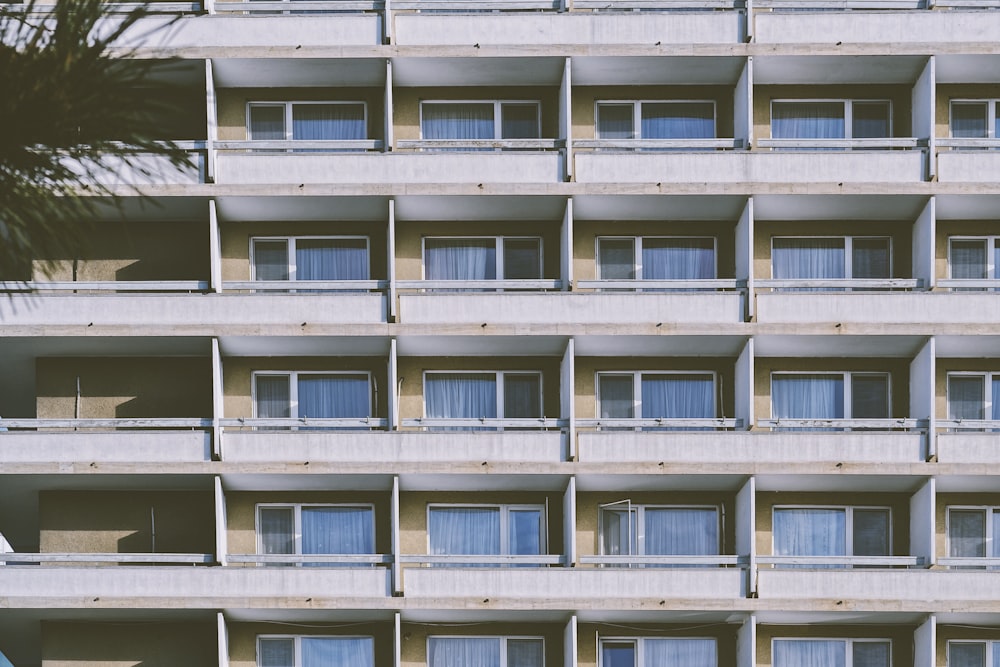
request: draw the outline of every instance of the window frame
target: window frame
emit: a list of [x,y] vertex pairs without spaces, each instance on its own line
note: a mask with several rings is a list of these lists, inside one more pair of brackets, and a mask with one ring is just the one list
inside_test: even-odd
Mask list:
[[[544,388],[544,374],[538,370],[445,370],[436,369],[432,370],[424,370],[422,377],[422,390],[423,394],[422,409],[422,418],[430,419],[427,414],[427,376],[435,374],[493,374],[496,385],[497,409],[497,420],[506,419],[505,413],[503,376],[508,374],[517,375],[537,375],[539,384],[539,414],[544,416],[545,397]],[[451,419],[449,418],[433,418],[437,419]]]
[[251,372],[251,400],[253,411],[253,418],[258,418],[257,411],[257,377],[262,376],[285,376],[289,378],[289,419],[300,419],[301,417],[298,413],[298,385],[297,380],[300,375],[364,375],[367,379],[368,390],[367,395],[368,407],[367,412],[369,417],[373,417],[373,387],[371,371],[363,370],[352,371],[346,370],[256,370]]
[[712,412],[714,416],[707,419],[716,419],[719,415],[719,393],[720,385],[717,371],[711,370],[651,370],[615,371],[595,371],[595,395],[597,415],[601,414],[602,399],[601,394],[601,376],[633,376],[633,419],[640,420],[642,407],[642,376],[646,374],[653,375],[711,375],[713,387],[712,396]]
[[256,667],[260,667],[261,645],[261,641],[274,640],[285,640],[290,639],[294,640],[294,661],[293,663],[295,667],[303,667],[301,645],[301,640],[314,638],[325,639],[367,639],[371,640],[372,652],[372,664],[359,667],[374,667],[375,661],[375,643],[374,636],[370,635],[313,635],[291,634],[260,634],[256,636],[255,648],[256,652],[255,657],[255,663]]
[[995,280],[1000,278],[1000,267],[997,266],[994,260],[998,249],[1000,249],[1000,235],[953,235],[948,237],[947,252],[947,273],[948,279],[961,280],[953,277],[952,272],[953,267],[952,256],[952,245],[953,241],[980,241],[986,244],[986,277],[982,280]]
[[507,667],[508,651],[507,644],[508,640],[537,640],[542,642],[542,664],[538,667],[545,667],[545,637],[540,635],[539,636],[529,635],[464,635],[451,634],[447,635],[428,635],[425,640],[425,654],[428,667],[430,666],[430,644],[432,639],[500,639],[500,656],[499,663],[500,667]]
[[[668,504],[646,503],[632,503],[630,498],[610,503],[599,503],[598,508],[598,540],[600,555],[608,555],[603,553],[605,542],[605,512],[615,505],[627,504],[629,513],[636,512],[636,533],[635,540],[637,553],[624,554],[628,556],[635,556],[658,555],[656,554],[647,554],[645,548],[645,528],[644,517],[646,509],[715,509],[718,535],[717,554],[722,555],[724,547],[724,513],[722,504]],[[631,551],[631,543],[628,547]]]
[[889,667],[893,666],[893,639],[886,637],[874,637],[870,638],[866,637],[857,638],[831,637],[772,637],[771,642],[771,646],[772,664],[775,653],[774,648],[775,642],[782,641],[841,641],[846,644],[845,657],[845,664],[837,667],[853,667],[853,653],[852,648],[855,643],[881,643],[888,644],[889,649],[888,662]]
[[[888,243],[888,253],[889,263],[888,268],[889,280],[894,276],[894,264],[893,237],[889,235],[851,235],[771,235],[770,240],[770,268],[772,279],[775,273],[774,259],[775,255],[775,241],[782,240],[814,240],[827,239],[844,241],[844,265],[845,279],[849,280],[854,279],[853,272],[853,246],[855,240],[880,240],[885,239]],[[800,280],[809,280],[807,277]]]
[[[365,127],[365,134],[368,134],[369,123],[367,102],[363,100],[263,100],[246,101],[246,135],[248,141],[274,141],[256,139],[252,137],[251,112],[252,107],[257,106],[284,107],[284,141],[310,141],[312,140],[293,139],[293,106],[298,105],[361,105],[363,113],[363,120]],[[288,0],[278,0],[285,1],[292,3]]]
[[851,378],[856,375],[861,376],[884,376],[886,380],[887,393],[886,400],[888,416],[879,419],[891,419],[893,411],[892,382],[892,373],[888,371],[819,371],[797,370],[775,370],[770,372],[770,382],[769,389],[770,393],[771,419],[814,419],[808,417],[804,418],[778,417],[774,414],[774,379],[776,375],[819,375],[842,376],[844,389],[843,400],[845,413],[843,417],[831,418],[848,420],[853,418],[853,402]]
[[951,657],[951,646],[954,644],[974,644],[985,645],[983,667],[989,667],[994,664],[995,655],[1000,649],[1000,640],[990,639],[950,639],[946,641],[946,663],[949,667],[953,667]]
[[[425,140],[424,133],[424,104],[494,104],[493,114],[494,136],[488,140],[502,141],[502,131],[503,127],[502,108],[504,104],[525,105],[532,105],[536,106],[537,130],[538,138],[542,139],[542,108],[540,99],[516,99],[494,98],[490,99],[435,99],[419,100],[419,140]],[[461,142],[466,140],[460,139],[449,139],[447,141]]]
[[678,240],[687,239],[701,240],[708,239],[712,240],[713,254],[713,279],[718,279],[719,254],[718,249],[718,238],[714,236],[684,235],[609,235],[607,236],[595,236],[595,262],[597,270],[597,280],[615,280],[601,276],[602,268],[600,257],[601,241],[628,240],[633,241],[633,269],[636,275],[635,281],[648,280],[640,276],[643,268],[642,260],[643,242],[646,239],[674,239]]
[[[774,138],[773,134],[774,112],[774,103],[835,103],[839,102],[844,104],[845,136],[841,138],[829,138],[833,140],[849,140],[854,139],[854,126],[853,107],[855,103],[885,103],[888,107],[888,123],[887,136],[875,139],[890,139],[895,137],[894,130],[894,119],[893,100],[889,98],[774,98],[769,101],[769,126],[770,138]],[[825,138],[799,138],[795,140],[823,142]]]
[[[600,105],[621,105],[628,104],[632,105],[632,139],[646,139],[641,135],[642,121],[642,104],[711,104],[713,112],[712,116],[713,138],[718,138],[718,106],[715,99],[672,99],[668,100],[646,99],[610,99],[606,100],[594,100],[594,116],[595,140],[615,140],[600,136]],[[681,141],[684,139],[668,139],[672,141]]]
[[951,415],[951,395],[950,393],[952,377],[977,377],[982,379],[984,387],[983,396],[984,396],[983,407],[984,420],[991,421],[987,415],[992,415],[993,402],[997,399],[992,394],[992,382],[995,377],[1000,376],[1000,372],[986,371],[948,371],[946,374],[946,405],[948,413],[948,419],[954,419]]
[[[377,524],[375,517],[375,508],[374,503],[303,503],[263,502],[254,504],[255,528],[257,554],[263,554],[263,550],[260,509],[293,509],[293,515],[294,553],[289,555],[351,555],[349,554],[302,554],[302,509],[315,507],[328,508],[366,508],[371,510],[371,523],[373,543],[371,553],[374,554],[378,550],[375,543]],[[299,567],[303,563],[296,563]]]
[[430,517],[433,509],[442,508],[497,509],[500,514],[499,520],[500,540],[500,554],[479,554],[484,556],[493,555],[510,555],[510,544],[509,535],[510,519],[509,515],[513,511],[537,510],[541,512],[540,538],[539,547],[540,555],[548,555],[548,530],[549,526],[548,507],[548,501],[544,503],[427,503],[425,512],[426,538],[426,552],[431,555],[431,544]]
[[947,505],[945,509],[945,527],[946,547],[945,552],[949,558],[967,558],[959,556],[950,556],[951,552],[951,543],[952,539],[950,530],[951,524],[951,510],[970,511],[982,511],[985,515],[984,525],[985,527],[983,538],[985,556],[982,558],[995,558],[991,554],[993,547],[998,536],[994,534],[993,523],[991,515],[996,513],[1000,513],[1000,505]]
[[986,125],[987,133],[985,137],[981,137],[981,139],[995,139],[999,138],[996,131],[998,115],[998,106],[1000,106],[1000,98],[955,98],[949,99],[948,116],[948,138],[954,138],[954,130],[952,122],[954,116],[953,111],[953,107],[956,103],[961,104],[967,104],[980,103],[986,105]]
[[[359,235],[299,235],[295,236],[250,236],[249,241],[250,275],[250,280],[257,283],[254,248],[257,241],[268,242],[284,241],[286,245],[286,264],[290,281],[300,281],[297,277],[296,246],[299,240],[365,240],[366,266],[366,277],[350,280],[371,280],[371,240],[369,236]],[[304,280],[300,282],[311,282]]]
[[719,648],[718,637],[708,636],[643,636],[634,635],[630,636],[598,636],[597,667],[604,667],[604,642],[625,644],[630,642],[635,648],[635,661],[632,667],[645,667],[645,640],[675,639],[682,640],[710,640],[715,643],[716,653],[716,662],[718,666]]
[[[775,554],[775,513],[780,510],[845,510],[845,557],[865,557],[854,554],[854,510],[884,510],[887,515],[887,526],[888,530],[887,541],[890,553],[886,555],[891,557],[894,550],[893,521],[892,505],[827,505],[782,504],[771,506],[771,519],[772,531],[771,554]],[[818,556],[815,558],[822,558],[825,556]]]
[[[508,280],[504,275],[504,262],[505,258],[504,241],[509,240],[537,240],[539,251],[539,276],[544,276],[544,237],[527,235],[493,235],[473,236],[451,235],[428,235],[421,237],[421,280],[426,280],[427,258],[426,242],[430,240],[457,241],[485,241],[491,239],[495,240],[495,269],[496,281]],[[454,280],[457,285],[461,284],[464,280]]]

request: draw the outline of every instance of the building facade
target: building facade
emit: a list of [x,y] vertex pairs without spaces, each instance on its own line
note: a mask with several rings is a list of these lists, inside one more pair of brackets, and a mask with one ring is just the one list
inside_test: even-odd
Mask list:
[[55,257],[55,275],[7,276],[0,316],[0,649],[14,667],[984,667],[1000,660],[1000,394],[1000,5],[990,0],[568,0],[349,0],[230,2],[165,3],[124,41],[138,58],[179,58],[161,71],[184,110],[161,131],[191,150],[193,166],[176,170],[150,157],[105,178],[125,202],[97,227],[91,248],[77,257]]

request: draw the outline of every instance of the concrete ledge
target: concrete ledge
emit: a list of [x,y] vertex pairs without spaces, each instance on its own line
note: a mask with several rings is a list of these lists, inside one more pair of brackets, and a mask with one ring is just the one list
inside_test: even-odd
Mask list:
[[1000,463],[1000,433],[965,432],[937,433],[937,458],[940,463],[970,463],[975,464]]
[[841,293],[803,293],[765,293],[756,295],[756,318],[759,323],[829,323],[972,324],[979,323],[1000,324],[1000,302],[993,293],[869,293],[863,292]]
[[908,602],[931,604],[940,609],[955,605],[961,605],[963,601],[994,601],[1000,599],[1000,582],[995,573],[983,571],[912,570],[770,570],[761,569],[758,573],[758,595],[760,599],[804,598],[849,600],[853,602],[868,600],[895,600],[905,608]]
[[127,432],[99,433],[83,431],[77,432],[15,432],[0,433],[0,459],[6,463],[53,462],[103,462],[156,463],[198,462],[211,460],[211,443],[209,434],[194,431],[156,432]]
[[995,42],[1000,30],[1000,16],[994,12],[949,10],[945,11],[914,10],[868,11],[853,10],[804,13],[759,12],[755,16],[755,42],[763,44],[799,43],[875,43],[879,44]]
[[[954,150],[950,151],[942,151],[937,154],[937,171],[938,181],[942,183],[960,183],[964,182],[985,183],[995,183],[1000,181],[1000,152],[994,151],[971,151]],[[1000,19],[1000,15],[992,18]]]
[[[299,15],[269,16],[216,15],[184,16],[172,22],[170,17],[155,16],[146,18],[123,36],[117,45],[150,48],[217,48],[301,46],[305,47],[381,45],[382,41],[382,18],[378,13],[351,15]],[[218,3],[219,9],[224,11],[224,3]]]

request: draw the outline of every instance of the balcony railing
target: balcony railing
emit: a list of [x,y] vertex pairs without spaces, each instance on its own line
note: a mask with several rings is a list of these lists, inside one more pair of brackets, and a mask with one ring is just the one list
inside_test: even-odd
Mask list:
[[916,279],[755,279],[754,284],[756,288],[773,289],[778,291],[813,290],[833,291],[842,292],[856,290],[866,293],[873,291],[893,291],[921,289],[924,284],[922,280]]
[[53,563],[74,563],[126,564],[147,565],[155,564],[164,565],[208,565],[215,564],[216,560],[214,554],[182,553],[58,553],[54,552],[36,553],[18,553],[11,552],[2,554],[6,562],[0,560],[0,565],[44,564]]
[[614,430],[628,429],[646,431],[656,431],[665,429],[676,430],[734,430],[743,428],[744,423],[742,419],[720,418],[643,418],[631,419],[625,418],[617,419],[601,418],[599,419],[576,419],[576,426],[581,429]]
[[970,568],[995,570],[1000,569],[1000,557],[945,557],[936,559],[936,564],[944,567],[957,569]]
[[75,292],[79,291],[98,292],[185,292],[189,293],[198,292],[207,292],[210,288],[209,281],[35,281],[15,282],[0,282],[0,292],[38,293],[55,292]]
[[348,430],[387,430],[389,421],[385,418],[370,417],[350,418],[318,418],[300,417],[298,418],[230,418],[220,419],[218,423],[225,429],[251,429],[265,431],[269,429],[285,431]]
[[430,152],[437,151],[510,151],[514,152],[523,151],[553,151],[565,148],[567,141],[558,139],[422,139],[420,140],[400,140],[395,143],[398,149]]
[[501,431],[506,429],[515,430],[555,430],[569,427],[569,420],[565,419],[547,418],[424,418],[402,419],[402,427],[417,427],[426,430],[484,430]]
[[756,143],[757,147],[775,150],[807,150],[848,149],[861,151],[874,150],[925,149],[928,141],[915,138],[866,138],[844,139],[808,138],[787,139],[783,138],[771,138],[769,139],[758,139]]
[[939,428],[944,428],[953,431],[977,431],[1000,432],[1000,420],[992,420],[984,419],[980,420],[964,419],[948,419],[946,420],[936,420],[935,425]]
[[893,9],[908,10],[929,8],[926,0],[751,0],[754,8],[778,10],[785,9],[791,9],[832,10],[836,11],[853,10],[880,10]]
[[666,565],[673,566],[712,567],[730,567],[749,568],[749,556],[719,555],[581,555],[578,560],[582,564],[627,568],[633,566],[661,566]]
[[[139,3],[131,2],[112,2],[106,3],[106,10],[113,14],[126,14],[143,7],[148,13],[159,14],[202,13],[204,4],[200,2],[143,2]],[[22,3],[3,4],[5,10],[12,13],[24,12],[29,5]],[[41,15],[48,14],[52,5],[38,3],[32,7],[34,13]]]
[[562,289],[563,284],[561,280],[540,279],[536,280],[431,280],[397,281],[396,286],[399,291],[432,292],[448,292],[463,291],[489,292],[512,291],[558,291]]
[[390,0],[393,11],[403,10],[412,11],[460,11],[464,12],[477,11],[485,12],[504,11],[521,11],[560,10],[565,8],[560,0],[399,0]]
[[531,567],[564,566],[568,564],[568,558],[562,555],[437,555],[417,554],[419,555],[398,555],[398,563],[423,566],[462,566]]
[[318,292],[383,292],[389,288],[389,282],[380,280],[348,280],[330,281],[320,280],[262,281],[226,281],[222,283],[223,291],[241,291],[285,293],[294,292],[306,294]]
[[304,564],[326,566],[348,566],[361,567],[392,564],[393,556],[385,554],[229,554],[226,559],[230,563],[235,563],[261,565],[300,565]]
[[972,291],[1000,291],[1000,280],[996,279],[940,279],[935,282],[938,287],[957,291],[967,290]]
[[[984,150],[989,149],[996,150],[1000,150],[1000,138],[989,139],[987,138],[941,138],[935,140],[935,145],[940,148],[948,148],[958,150]],[[1000,5],[996,0],[990,0],[990,4],[976,5],[979,6],[991,6],[995,7]]]
[[[724,150],[742,149],[746,147],[743,139],[718,138],[716,139],[615,139],[573,140],[572,145],[574,149],[610,151],[649,151]],[[598,0],[585,0],[587,5],[594,5],[594,9],[607,8],[609,4],[618,9],[620,4],[614,0],[602,2]],[[628,4],[653,4],[640,1]],[[579,7],[580,2],[576,1],[573,7]]]
[[236,13],[251,15],[284,14],[314,14],[375,11],[384,9],[385,1],[373,0],[328,0],[324,1],[310,0],[306,2],[283,2],[279,1],[269,2],[214,2],[213,13],[221,14]]
[[693,279],[691,280],[579,280],[575,282],[575,287],[580,290],[617,291],[639,292],[644,291],[654,292],[673,291],[732,291],[746,288],[747,280],[725,279]]
[[882,431],[926,429],[929,425],[929,421],[925,419],[895,418],[875,419],[843,419],[839,418],[823,419],[791,418],[758,419],[757,424],[758,428],[781,429],[857,430]]
[[[264,140],[242,141],[215,141],[213,145],[216,151],[255,153],[265,153],[269,155],[279,155],[283,153],[298,154],[333,152],[379,152],[383,150],[384,144],[381,140]],[[283,4],[287,10],[287,3],[252,3],[253,7],[260,4]],[[335,3],[315,3],[309,2],[310,7],[314,4],[337,4]]]
[[72,430],[118,430],[122,429],[149,430],[203,430],[212,428],[214,420],[205,418],[107,418],[105,419],[0,419],[0,431],[9,430],[67,429]]
[[906,568],[917,569],[926,567],[926,561],[925,557],[905,556],[802,556],[780,555],[762,555],[755,557],[758,565],[769,565],[778,568],[788,567],[805,568],[811,567],[824,568],[840,568],[844,569],[857,567],[866,568]]

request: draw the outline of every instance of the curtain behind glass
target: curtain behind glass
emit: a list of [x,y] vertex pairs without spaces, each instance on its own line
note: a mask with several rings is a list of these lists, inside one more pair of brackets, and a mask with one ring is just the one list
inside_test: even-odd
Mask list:
[[369,384],[367,375],[335,374],[303,374],[298,376],[298,416],[317,418],[353,418],[370,416],[369,399]]
[[601,643],[602,655],[602,659],[601,663],[602,667],[638,667],[636,664],[636,648],[634,642],[608,642],[606,641]]
[[820,139],[845,138],[844,102],[774,102],[772,108],[771,137],[778,139]]
[[881,419],[889,417],[888,390],[888,376],[882,375],[851,374],[852,409],[851,416],[857,419]]
[[645,667],[717,667],[717,653],[715,640],[694,638],[690,639],[648,639],[644,639]]
[[[500,516],[500,508],[477,508],[450,507],[446,508],[432,508],[429,513],[429,531],[430,553],[434,555],[460,555],[464,554],[481,555],[497,555],[501,553]],[[471,567],[471,565],[461,565],[461,567]]]
[[[841,238],[777,238],[773,240],[772,263],[772,274],[775,279],[834,279],[845,278],[845,241]],[[804,291],[810,288],[795,288]]]
[[292,138],[296,140],[362,140],[366,138],[366,131],[363,104],[295,104],[292,108]]
[[890,649],[890,644],[887,642],[859,642],[855,641],[852,646],[853,660],[853,667],[889,667]]
[[719,551],[718,518],[716,510],[709,508],[648,508],[644,509],[645,555],[717,555]]
[[846,642],[839,640],[778,640],[773,642],[773,652],[772,661],[773,667],[844,667],[846,663]]
[[259,511],[259,525],[262,554],[295,554],[294,512],[293,508],[267,508],[261,507]]
[[617,419],[630,419],[635,417],[634,400],[634,377],[630,374],[625,375],[603,374],[598,376],[600,405],[600,418]]
[[958,279],[986,279],[988,270],[986,244],[985,240],[965,240],[953,239],[950,244],[950,257],[951,277]]
[[948,515],[949,557],[986,557],[986,516],[984,510],[974,510],[950,509]]
[[369,275],[369,267],[367,243],[364,239],[298,239],[296,243],[296,280],[367,280]]
[[673,102],[671,103],[643,103],[641,109],[641,136],[645,139],[692,139],[715,138],[714,104],[702,102]]
[[497,637],[470,637],[466,638],[454,637],[430,637],[428,643],[428,667],[500,667],[500,645],[501,639]]
[[533,103],[501,103],[501,139],[536,139],[540,137],[539,128],[538,105]]
[[878,239],[854,238],[852,244],[852,278],[873,279],[890,278],[890,256],[888,239]]
[[600,239],[598,249],[598,259],[599,279],[606,280],[636,280],[635,263],[635,239]]
[[634,139],[633,118],[634,110],[631,102],[621,104],[599,104],[597,111],[597,139]]
[[425,276],[426,280],[496,280],[496,241],[491,238],[486,239],[429,239],[425,241],[424,255]]
[[987,118],[987,106],[985,102],[969,102],[959,103],[951,104],[951,133],[953,138],[984,138],[988,137]]
[[544,662],[544,642],[540,639],[507,639],[507,663],[504,667],[542,667]]
[[844,400],[843,375],[812,374],[774,375],[772,381],[773,417],[778,418],[807,419],[839,419],[844,417]]
[[642,253],[642,278],[648,280],[662,280],[711,279],[715,278],[715,250],[713,238],[644,238]]
[[286,139],[285,118],[285,105],[250,105],[250,128],[249,139],[254,140],[261,140],[282,141]]
[[253,244],[254,279],[266,281],[289,279],[287,241],[281,240],[255,240]]
[[513,373],[507,373],[503,375],[504,389],[504,417],[509,418],[538,418],[542,417],[540,375],[532,373],[519,374]]
[[294,662],[294,639],[261,639],[258,644],[259,648],[258,663],[258,667],[295,667]]
[[508,531],[509,553],[513,555],[542,555],[541,535],[543,522],[543,515],[540,509],[511,509],[508,513]]
[[357,507],[303,507],[301,511],[302,531],[302,554],[374,554],[373,518],[371,508]]
[[980,420],[985,418],[985,397],[984,378],[980,376],[949,376],[948,381],[948,401],[949,419],[965,419]]
[[426,416],[433,418],[497,418],[496,379],[494,373],[434,373],[427,375],[425,384]]
[[890,514],[888,510],[882,509],[853,509],[853,555],[860,556],[891,556],[891,547],[889,543],[889,526]]
[[610,509],[606,508],[602,510],[602,554],[607,555],[630,555],[638,553],[637,542],[637,512],[633,510]]
[[255,400],[257,417],[262,419],[273,418],[286,418],[291,417],[289,379],[288,375],[256,375],[255,380]]
[[646,419],[665,418],[714,418],[714,377],[709,374],[655,374],[645,373],[641,377],[642,399],[642,417]]
[[508,238],[503,240],[504,257],[503,277],[508,280],[540,279],[542,262],[540,243],[540,239],[534,238]]
[[844,510],[811,508],[774,509],[773,539],[775,555],[796,556],[846,556],[846,516]]
[[494,103],[423,103],[422,108],[422,138],[427,139],[494,139]]
[[302,667],[372,667],[374,663],[374,656],[373,639],[369,637],[346,638],[316,637],[301,637]]
[[[986,667],[986,644],[983,642],[949,642],[948,647],[948,659],[947,663],[949,667]],[[996,657],[996,650],[994,654]]]
[[886,138],[890,136],[889,130],[890,124],[890,106],[888,102],[862,102],[854,101],[852,105],[852,138]]

